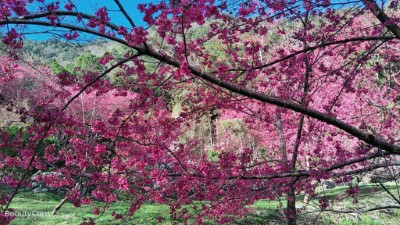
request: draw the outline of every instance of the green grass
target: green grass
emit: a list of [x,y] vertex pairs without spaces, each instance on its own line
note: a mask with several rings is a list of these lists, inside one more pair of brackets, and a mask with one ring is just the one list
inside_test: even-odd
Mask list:
[[[112,219],[112,212],[125,213],[129,207],[129,202],[120,201],[114,204],[102,215],[95,215],[91,213],[94,206],[101,208],[105,204],[97,202],[90,206],[84,205],[77,208],[67,201],[55,216],[50,213],[60,200],[59,196],[49,193],[34,193],[27,191],[22,191],[16,195],[11,205],[20,215],[10,224],[17,225],[26,225],[80,224],[86,218],[94,218],[97,224],[141,224],[145,225],[150,224],[160,224],[164,225],[181,224],[181,221],[173,221],[169,215],[169,206],[150,203],[144,204],[133,216],[124,221]],[[323,212],[315,222],[318,224],[340,224],[351,225],[362,224],[370,225],[399,224],[400,218],[400,210],[395,209],[358,214],[341,214],[329,212]],[[362,208],[368,208],[380,203],[384,203],[395,205],[387,194],[384,193],[382,189],[375,190],[375,186],[371,185],[363,185],[361,191],[357,204],[353,203],[353,198],[345,197],[346,187],[339,187],[322,192],[326,198],[331,201],[339,197],[344,198],[342,201],[333,204],[334,209],[343,210]],[[283,214],[279,205],[285,206],[286,202],[280,199],[272,201],[262,200],[253,204],[254,212],[241,219],[237,219],[234,224],[258,225],[265,224],[286,224],[282,219]],[[298,216],[298,224],[312,224],[319,212],[314,200]],[[387,183],[385,186],[394,193],[397,189],[395,183]],[[298,196],[298,206],[301,206],[304,196]],[[209,221],[205,224],[211,225],[216,224],[214,221]],[[161,219],[161,224],[158,219]]]
[[[147,204],[143,205],[132,218],[129,219],[132,221],[115,221],[111,215],[113,211],[120,213],[126,212],[129,207],[129,203],[125,202],[118,202],[112,205],[104,214],[96,215],[92,214],[93,207],[96,206],[100,208],[104,207],[104,203],[97,202],[92,205],[82,205],[81,207],[77,208],[68,202],[63,205],[56,215],[51,215],[51,212],[61,199],[56,195],[49,193],[42,193],[22,192],[17,194],[10,207],[15,209],[21,215],[10,224],[19,225],[38,225],[71,224],[80,224],[86,218],[92,218],[96,220],[97,224],[158,224],[156,217],[161,217],[165,220],[169,220],[169,207],[165,205]],[[171,223],[163,223],[166,224],[173,224]]]
[[[347,187],[339,187],[321,192],[322,196],[330,201],[331,209],[342,211],[347,210],[357,211],[364,210],[380,206],[389,205],[400,206],[400,205],[383,190],[383,188],[376,184],[365,184],[360,186],[361,190],[355,201],[355,199],[350,197],[346,197],[346,193]],[[348,213],[326,212],[322,212],[316,224],[327,224],[362,225],[398,225],[400,220],[400,209],[386,209],[378,211],[373,211],[365,213]],[[390,182],[384,184],[387,189],[399,198],[398,186],[394,182]],[[307,208],[309,212],[313,211],[312,206]],[[310,214],[315,216],[319,213],[317,209],[315,213]],[[339,201],[336,199],[342,199]]]

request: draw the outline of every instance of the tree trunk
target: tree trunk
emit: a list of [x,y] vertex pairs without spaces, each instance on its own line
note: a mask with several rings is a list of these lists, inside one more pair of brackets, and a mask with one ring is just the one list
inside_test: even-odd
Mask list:
[[288,199],[287,202],[287,212],[288,225],[296,225],[297,218],[296,205],[296,199],[295,188],[291,186],[287,194]]
[[[296,190],[294,186],[297,180],[296,178],[292,183],[287,194],[287,211],[288,225],[295,225],[297,222],[296,199]],[[303,114],[300,115],[295,143],[293,147],[293,153],[291,163],[292,170],[296,170],[296,165],[298,158],[298,154],[301,142],[303,128],[305,116]],[[304,60],[306,70],[304,76],[304,84],[303,95],[301,101],[301,105],[307,107],[308,105],[307,96],[310,87],[309,80],[312,70],[312,65],[310,64],[310,60],[307,55]],[[309,11],[307,11],[305,15],[304,22],[302,19],[304,29],[306,29],[308,23],[309,17]],[[304,39],[303,44],[304,48],[309,47]]]
[[212,110],[211,112],[210,119],[211,141],[211,145],[214,146],[216,145],[217,139],[217,125],[216,125],[219,114],[216,110]]

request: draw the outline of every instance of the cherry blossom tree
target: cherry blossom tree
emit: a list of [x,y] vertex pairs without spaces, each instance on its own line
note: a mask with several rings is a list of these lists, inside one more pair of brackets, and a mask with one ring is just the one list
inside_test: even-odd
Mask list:
[[[47,86],[52,90],[35,98],[34,107],[15,104],[19,99],[2,94],[9,110],[18,115],[25,126],[15,139],[2,129],[0,149],[10,149],[14,154],[0,152],[0,168],[19,168],[25,171],[17,176],[4,176],[0,183],[16,189],[11,195],[2,197],[2,224],[13,220],[5,213],[19,188],[28,185],[27,178],[31,171],[46,170],[60,173],[42,178],[49,186],[70,188],[66,196],[75,206],[101,200],[107,205],[92,212],[98,213],[116,200],[118,191],[129,193],[132,206],[125,212],[115,213],[116,219],[132,215],[147,200],[170,205],[172,217],[201,224],[209,218],[225,224],[249,212],[248,206],[261,199],[286,198],[285,216],[288,224],[297,224],[296,195],[303,193],[312,198],[319,198],[315,190],[321,180],[332,179],[338,183],[350,181],[354,175],[378,169],[398,166],[397,157],[400,153],[399,48],[400,31],[398,13],[398,1],[332,1],[327,0],[305,1],[257,1],[253,0],[229,1],[200,0],[156,1],[142,5],[114,0],[113,8],[101,7],[92,14],[81,10],[83,2],[73,1],[1,0],[2,42],[7,46],[10,63],[3,65],[1,84],[5,86],[17,78],[13,71],[20,60],[18,54],[30,29],[58,35],[68,41],[78,41],[83,33],[125,46],[122,58],[107,52],[98,62],[105,70],[78,70],[76,75],[66,71],[55,75],[58,79]],[[210,142],[197,135],[187,135],[198,124],[204,124],[204,120],[209,122]],[[135,16],[127,12],[128,7],[137,7],[143,14],[144,26],[136,26]],[[116,10],[126,19],[128,25],[114,24],[111,12]],[[81,196],[80,186],[93,187],[91,196]],[[62,145],[46,144],[45,139],[56,136]],[[355,197],[360,188],[351,185],[347,195]],[[105,76],[115,73],[120,81],[115,85]],[[319,197],[321,212],[329,207],[330,203]],[[21,143],[22,133],[28,134],[29,142]],[[178,112],[172,110],[171,102],[179,103]],[[46,76],[50,76],[48,67],[39,68]],[[81,106],[82,96],[93,100]],[[366,210],[400,207],[389,205]],[[181,207],[191,205],[196,213]],[[208,202],[198,207],[194,201]],[[223,122],[231,124],[231,128],[224,127]],[[85,110],[93,110],[88,118]]]

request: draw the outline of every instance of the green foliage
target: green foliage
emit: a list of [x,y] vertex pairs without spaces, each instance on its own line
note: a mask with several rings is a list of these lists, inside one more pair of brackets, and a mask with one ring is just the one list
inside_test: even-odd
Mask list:
[[49,65],[53,73],[56,74],[62,73],[67,71],[64,67],[59,64],[56,60],[52,60]]
[[211,149],[207,152],[208,158],[209,160],[213,162],[217,162],[219,158],[219,152],[216,151],[212,149]]
[[242,133],[246,132],[246,129],[243,123],[240,119],[230,119],[226,120],[220,121],[219,126],[220,124],[221,130],[221,132],[227,131],[235,133]]
[[[27,129],[16,126],[9,126],[4,128],[5,130],[9,135],[11,140],[15,140],[20,135],[22,135],[22,140],[21,146],[19,146],[17,150],[13,148],[0,148],[0,153],[3,154],[13,157],[17,156],[18,152],[18,150],[23,148],[29,141],[30,134],[26,132],[26,130]],[[46,138],[36,144],[36,148],[37,156],[39,157],[43,157],[44,153],[46,147],[50,145],[54,145],[56,149],[60,149],[61,147],[61,142],[55,136],[51,136]],[[4,167],[2,171],[4,172]]]
[[[56,62],[60,65],[65,68],[69,64],[73,64],[68,67],[73,69],[73,65],[75,60],[81,56],[87,54],[97,57],[103,56],[105,52],[111,52],[115,58],[123,58],[124,53],[128,51],[128,47],[121,45],[113,43],[108,42],[101,39],[96,40],[88,42],[78,43],[67,42],[56,38],[53,38],[45,41],[29,40],[24,40],[24,47],[21,51],[21,56],[26,60],[36,63],[40,62],[41,64],[48,65],[52,63],[52,62]],[[0,49],[2,45],[0,42]]]
[[171,104],[172,106],[172,117],[174,118],[178,118],[179,116],[182,111],[182,106],[180,102],[176,102],[175,104],[172,100]]
[[98,57],[90,53],[86,52],[74,59],[73,62],[67,65],[67,70],[72,74],[76,73],[75,72],[75,68],[77,68],[83,71],[99,72],[103,70],[104,68],[103,66],[98,63]]
[[9,134],[11,139],[15,139],[17,136],[20,130],[20,128],[16,126],[9,126],[4,128],[8,133]]
[[205,44],[206,51],[210,54],[210,59],[213,61],[217,61],[219,60],[225,62],[229,59],[228,55],[225,51],[225,47],[222,43],[218,42],[214,41],[216,42],[209,42]]
[[[3,127],[3,131],[7,132],[11,141],[17,139],[19,135],[22,135],[22,139],[23,141],[21,144],[21,148],[27,144],[29,140],[29,136],[26,132],[26,129],[16,126],[8,126],[4,128]],[[18,176],[24,173],[26,171],[22,169],[14,167],[2,167],[0,170],[0,177],[2,177],[6,175],[9,176],[14,175]],[[17,156],[18,152],[13,148],[0,148],[0,154],[3,154],[10,157],[14,157]],[[3,140],[0,139],[0,141],[5,141]]]
[[51,136],[44,139],[39,143],[37,143],[36,148],[37,154],[39,157],[43,157],[44,155],[45,148],[50,145],[54,145],[55,147],[55,149],[60,149],[61,144],[58,139],[54,136]]
[[[19,136],[17,135],[22,135],[23,140],[22,145],[21,147],[25,145],[29,140],[29,136],[24,128],[21,128],[17,126],[8,126],[4,128],[4,131],[8,133],[9,136],[11,141],[16,139]],[[16,149],[8,148],[1,148],[0,151],[0,153],[7,155],[11,157],[15,157],[17,154],[18,153],[14,150]]]
[[54,60],[62,65],[66,65],[69,61],[70,62],[75,58],[79,56],[83,49],[83,46],[77,45],[67,42],[61,41],[55,38],[48,40],[44,41],[40,41],[28,40],[24,42],[24,50],[23,48],[25,58],[30,58],[33,60],[40,60],[43,64],[47,64]]

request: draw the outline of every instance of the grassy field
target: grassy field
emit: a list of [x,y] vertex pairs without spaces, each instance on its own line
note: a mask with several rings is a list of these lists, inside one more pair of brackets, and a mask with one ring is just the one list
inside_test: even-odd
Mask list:
[[[59,196],[49,193],[34,193],[27,191],[21,191],[16,196],[10,207],[15,209],[19,216],[10,224],[17,225],[38,225],[79,224],[86,218],[94,218],[97,224],[161,224],[165,225],[172,224],[180,224],[181,222],[171,220],[168,206],[149,203],[146,204],[130,218],[124,221],[119,220],[115,221],[111,214],[114,211],[121,213],[126,212],[129,203],[121,201],[112,205],[109,210],[102,215],[92,215],[93,206],[83,206],[76,209],[69,201],[61,208],[57,215],[51,215],[51,211],[60,200]],[[396,224],[400,224],[400,209],[387,209],[380,211],[376,211],[365,213],[349,213],[321,212],[317,206],[316,200],[307,205],[306,209],[301,211],[299,215],[299,224],[342,224],[349,225],[358,224],[363,225]],[[361,188],[361,194],[358,198],[358,203],[354,203],[354,199],[349,197],[345,197],[346,187],[339,187],[324,191],[325,198],[330,201],[339,198],[345,198],[339,203],[335,203],[332,208],[336,210],[363,210],[374,207],[378,205],[396,205],[396,202],[387,194],[381,188],[370,185],[363,185]],[[285,224],[282,220],[282,211],[279,207],[280,204],[286,205],[284,201],[277,200],[273,201],[263,201],[256,202],[253,206],[254,210],[253,213],[248,215],[244,218],[236,220],[235,224],[251,225],[260,224]],[[386,183],[385,186],[398,197],[399,195],[395,183]],[[301,207],[304,196],[299,196],[298,200],[299,202],[298,207]],[[96,206],[102,207],[105,203],[95,203]],[[206,224],[215,224],[212,220]]]

